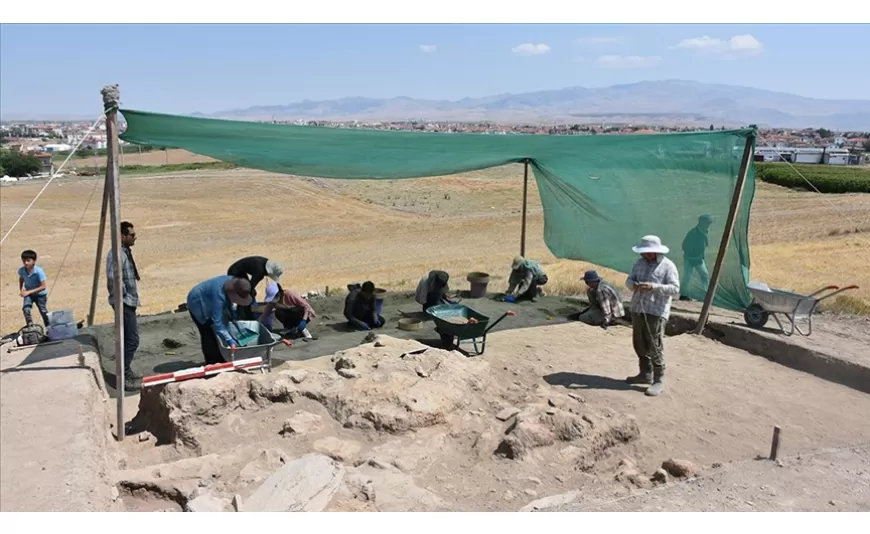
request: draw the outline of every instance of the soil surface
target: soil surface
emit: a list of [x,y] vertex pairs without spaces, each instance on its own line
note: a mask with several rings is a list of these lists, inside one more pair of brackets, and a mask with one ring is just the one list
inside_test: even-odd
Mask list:
[[763,511],[768,512],[815,512],[832,511],[867,512],[870,508],[870,445],[864,445],[838,449],[826,449],[783,459],[779,462],[765,460],[734,463],[709,474],[684,483],[667,486],[645,493],[609,502],[582,499],[577,503],[555,506],[544,511],[667,512],[693,511],[720,512]]
[[[124,470],[118,480],[132,498],[154,465],[178,460],[203,462],[195,467],[211,500],[228,510],[233,494],[247,501],[268,476],[294,459],[314,451],[329,455],[342,465],[349,477],[332,497],[327,510],[521,510],[537,499],[578,491],[612,500],[647,490],[657,484],[651,478],[664,461],[673,458],[693,464],[703,474],[716,465],[749,460],[768,453],[773,425],[782,427],[781,456],[796,456],[819,448],[852,446],[870,436],[870,396],[701,337],[682,334],[665,339],[667,369],[665,394],[654,399],[643,395],[643,388],[625,385],[623,378],[637,371],[628,327],[602,329],[575,323],[533,329],[507,330],[492,334],[484,356],[467,358],[432,349],[419,355],[399,357],[420,344],[389,337],[342,352],[332,357],[288,362],[269,374],[230,374],[168,386],[150,401],[167,418],[150,429],[155,435],[123,442]],[[123,502],[135,510],[135,503],[166,499],[167,508],[186,506],[183,492],[195,490],[181,482],[156,496]],[[170,420],[175,438],[158,435]],[[704,509],[702,504],[686,503],[686,509]],[[172,486],[172,477],[163,476],[161,484]],[[766,509],[763,500],[756,498],[757,510]]]
[[[204,364],[200,348],[199,335],[188,314],[184,311],[139,318],[140,346],[132,365],[135,371],[144,376],[175,371]],[[272,351],[273,365],[279,365],[285,361],[302,361],[327,355],[359,345],[369,333],[349,329],[343,315],[345,293],[333,296],[312,298],[310,301],[318,316],[308,329],[319,338],[315,341],[292,340],[291,348],[279,342]],[[497,301],[499,295],[491,295],[476,300],[465,297],[459,302],[490,317],[490,325],[510,309],[517,315],[506,317],[492,328],[491,332],[513,329],[567,323],[571,314],[585,307],[575,299],[568,297],[544,297],[535,303],[526,301],[512,304]],[[415,302],[413,293],[389,293],[385,299],[383,314],[387,324],[373,332],[404,339],[414,339],[432,346],[440,346],[440,336],[434,331],[435,323],[423,314],[420,306]],[[96,326],[88,330],[95,335],[101,349],[107,386],[111,388],[114,384],[114,326],[110,324]],[[424,320],[423,329],[416,331],[406,331],[398,329],[398,320],[405,317],[414,317]],[[168,338],[181,343],[181,347],[169,348],[162,342]],[[462,348],[473,351],[474,346],[463,342]],[[276,320],[275,325],[279,328],[280,322]]]
[[[139,317],[140,346],[133,363],[133,369],[144,376],[175,371],[204,364],[199,346],[198,334],[186,311]],[[771,339],[798,345],[870,368],[870,317],[846,317],[818,314],[814,319],[812,337],[796,335],[787,337],[768,327],[759,331]],[[344,293],[328,297],[318,296],[309,300],[319,316],[309,328],[318,339],[314,341],[292,340],[292,347],[279,343],[272,349],[273,365],[279,366],[286,361],[301,361],[324,356],[359,345],[369,333],[349,330],[343,317]],[[503,303],[499,300],[500,294],[491,294],[484,298],[472,299],[465,292],[460,304],[468,306],[490,317],[490,324],[511,309],[516,315],[506,317],[493,327],[491,332],[570,323],[572,316],[585,307],[586,303],[575,297],[542,297],[536,302]],[[385,326],[374,332],[404,339],[413,339],[431,346],[440,346],[441,341],[432,319],[424,315],[410,292],[394,292],[387,294],[384,305]],[[95,336],[99,344],[107,386],[114,395],[114,326],[106,323],[87,330]],[[742,314],[714,308],[709,320],[736,325],[751,330],[743,321]],[[699,302],[674,302],[671,317],[678,315],[696,319],[702,306]],[[416,331],[406,331],[398,329],[398,320],[405,317],[415,317],[423,320],[423,329]],[[169,348],[163,343],[166,338],[181,343],[181,347]],[[473,344],[463,343],[462,348],[474,352]]]

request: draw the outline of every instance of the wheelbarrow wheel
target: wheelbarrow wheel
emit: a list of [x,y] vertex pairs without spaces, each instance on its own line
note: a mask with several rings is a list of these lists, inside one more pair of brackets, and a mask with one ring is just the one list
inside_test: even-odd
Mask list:
[[765,326],[769,319],[770,314],[766,311],[765,311],[761,305],[757,303],[752,303],[744,312],[744,320],[748,326],[759,329]]

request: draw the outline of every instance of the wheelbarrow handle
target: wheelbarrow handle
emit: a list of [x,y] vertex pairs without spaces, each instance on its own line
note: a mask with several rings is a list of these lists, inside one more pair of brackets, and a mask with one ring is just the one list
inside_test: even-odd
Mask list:
[[487,333],[506,317],[510,316],[514,316],[517,314],[513,311],[507,311],[501,316],[487,327],[484,333]]
[[814,297],[826,291],[836,291],[840,289],[839,286],[833,285],[829,285],[807,296],[810,297]]
[[853,289],[859,289],[859,285],[851,285],[846,287],[840,288],[836,288],[837,290],[833,292],[818,298],[815,300],[820,301],[827,299],[845,291]]

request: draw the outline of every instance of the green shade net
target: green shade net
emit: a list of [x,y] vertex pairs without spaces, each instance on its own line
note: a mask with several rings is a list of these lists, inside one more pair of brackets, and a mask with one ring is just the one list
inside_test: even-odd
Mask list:
[[[628,273],[638,257],[631,249],[643,235],[656,234],[671,250],[669,255],[683,275],[685,269],[681,244],[702,214],[712,215],[715,220],[708,233],[706,264],[711,272],[729,209],[747,137],[755,141],[754,129],[649,135],[519,135],[459,134],[310,127],[197,118],[121,110],[128,125],[121,138],[127,142],[182,149],[248,168],[292,175],[339,179],[397,179],[449,175],[530,160],[537,181],[544,211],[546,245],[556,257],[584,261]],[[749,213],[755,190],[755,170],[751,165],[713,304],[726,309],[742,310],[752,301],[746,287],[750,263],[748,240]],[[682,292],[695,300],[703,300],[706,290],[696,272]]]

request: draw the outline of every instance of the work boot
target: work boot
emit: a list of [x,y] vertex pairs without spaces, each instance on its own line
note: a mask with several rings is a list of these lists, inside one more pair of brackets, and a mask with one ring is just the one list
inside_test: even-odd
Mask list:
[[126,379],[137,380],[141,379],[143,377],[142,376],[133,371],[132,368],[127,368],[124,373]]
[[140,390],[141,386],[138,380],[127,377],[124,380],[124,387],[125,391],[129,392],[136,391]]
[[638,375],[625,378],[625,381],[629,384],[649,384],[652,382],[653,378],[651,373],[641,371]]
[[648,396],[657,396],[661,394],[664,390],[663,379],[664,374],[663,370],[655,370],[653,382],[651,386],[646,390],[645,394]]

